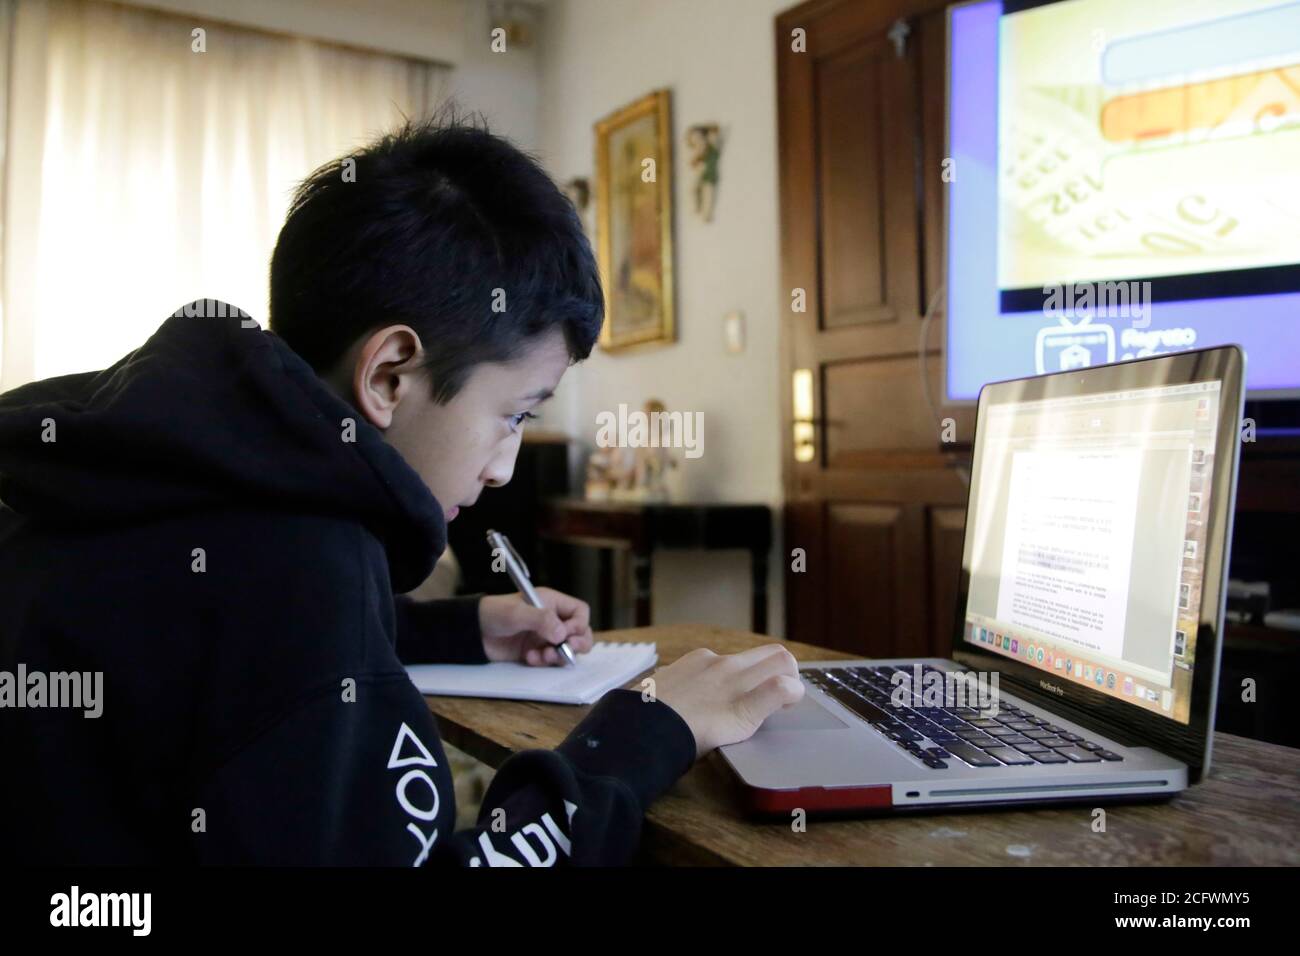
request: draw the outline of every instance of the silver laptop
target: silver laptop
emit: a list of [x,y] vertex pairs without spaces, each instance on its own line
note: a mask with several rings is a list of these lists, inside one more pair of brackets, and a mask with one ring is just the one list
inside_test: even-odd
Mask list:
[[1244,353],[1232,345],[986,385],[979,398],[952,658],[824,661],[800,664],[807,692],[801,702],[771,716],[751,739],[720,751],[740,779],[753,812],[889,811],[975,805],[1161,799],[1183,789],[1209,771],[1244,393]]

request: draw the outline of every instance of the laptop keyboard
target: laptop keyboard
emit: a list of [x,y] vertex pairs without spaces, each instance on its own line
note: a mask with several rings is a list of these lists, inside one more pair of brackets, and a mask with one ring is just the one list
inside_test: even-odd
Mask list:
[[[896,671],[912,677],[912,670],[883,665],[800,670],[800,675],[871,725],[877,731],[933,769],[946,769],[954,759],[972,767],[998,767],[1045,764],[1120,762],[1123,757],[1024,709],[999,702],[997,711],[982,711],[968,707],[894,706],[890,697],[897,688],[890,680]],[[922,674],[945,673],[929,665],[922,665]]]

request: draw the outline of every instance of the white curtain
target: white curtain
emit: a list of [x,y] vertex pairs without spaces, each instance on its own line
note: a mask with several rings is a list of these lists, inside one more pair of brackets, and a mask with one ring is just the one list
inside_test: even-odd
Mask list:
[[403,119],[427,114],[441,100],[450,71],[438,65],[93,0],[18,0],[13,25],[3,236],[3,344],[0,391],[37,378],[105,367],[141,343],[182,303],[205,295],[234,303],[265,324],[270,255],[295,183],[319,165],[362,145]]

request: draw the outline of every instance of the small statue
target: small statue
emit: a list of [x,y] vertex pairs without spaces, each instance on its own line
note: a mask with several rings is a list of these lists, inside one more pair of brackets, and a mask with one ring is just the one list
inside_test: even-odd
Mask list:
[[[668,498],[667,473],[679,465],[672,456],[670,448],[660,447],[641,447],[636,449],[634,466],[635,472],[634,488],[639,492],[638,500],[665,502]],[[644,412],[652,435],[661,436],[660,417],[667,411],[664,403],[656,399],[650,399],[644,406]],[[675,439],[680,436],[667,436]]]
[[591,454],[587,462],[584,489],[585,497],[592,501],[607,500],[615,496],[615,492],[632,487],[635,472],[632,449],[618,447],[597,447]]
[[679,440],[680,436],[664,433],[661,421],[667,408],[660,400],[652,399],[646,402],[641,413],[645,420],[647,444],[634,447],[620,446],[596,447],[587,461],[584,489],[587,500],[666,502],[680,494],[680,482],[676,481],[680,468],[672,449],[657,444],[659,439]]

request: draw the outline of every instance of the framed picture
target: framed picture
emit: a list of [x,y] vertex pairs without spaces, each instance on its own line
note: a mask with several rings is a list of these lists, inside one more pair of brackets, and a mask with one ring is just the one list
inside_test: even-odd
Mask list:
[[601,347],[611,351],[645,343],[670,342],[675,339],[673,267],[672,139],[669,90],[655,91],[596,123],[597,254],[604,288],[606,316],[600,339]]

